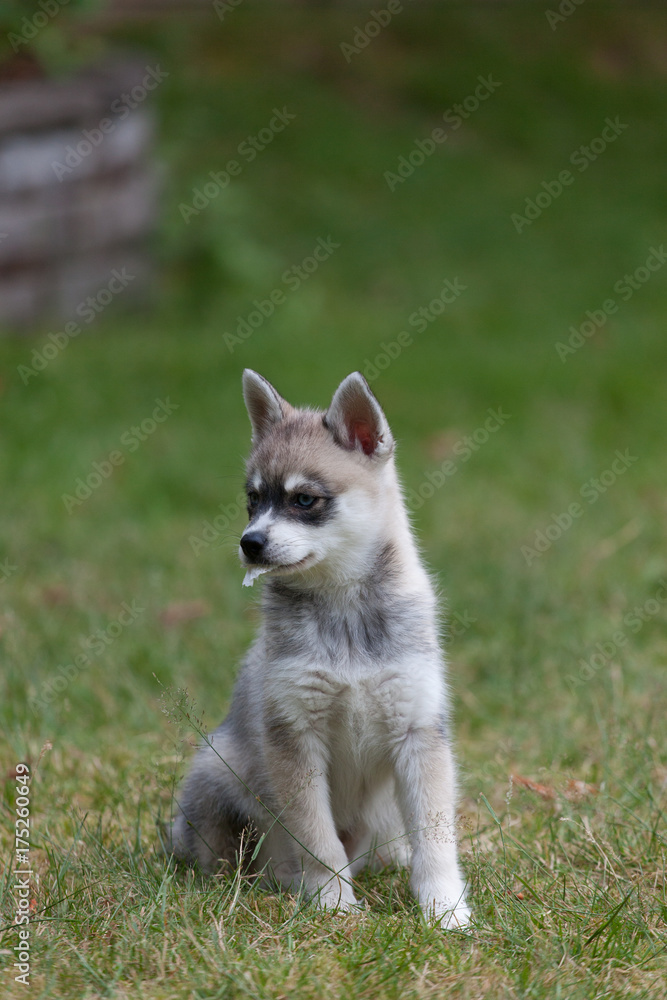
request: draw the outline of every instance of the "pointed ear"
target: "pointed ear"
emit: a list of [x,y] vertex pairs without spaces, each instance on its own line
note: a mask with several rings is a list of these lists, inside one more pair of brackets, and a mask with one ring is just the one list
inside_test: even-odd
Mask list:
[[252,427],[252,441],[255,445],[267,432],[273,426],[283,419],[289,408],[289,404],[281,397],[270,383],[259,374],[249,369],[244,369],[242,382],[244,399]]
[[387,458],[393,451],[394,443],[388,423],[380,406],[361,373],[354,372],[341,382],[333,397],[331,404],[324,418],[324,423],[331,431],[337,443],[347,450],[358,450],[370,457]]

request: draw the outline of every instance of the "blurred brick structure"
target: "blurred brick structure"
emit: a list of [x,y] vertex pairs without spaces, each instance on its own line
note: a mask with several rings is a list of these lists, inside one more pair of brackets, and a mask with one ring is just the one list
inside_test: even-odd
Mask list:
[[42,319],[70,319],[78,304],[107,284],[111,270],[125,267],[133,276],[133,295],[145,288],[152,269],[145,242],[156,218],[157,174],[152,155],[151,91],[159,84],[159,73],[145,63],[125,62],[91,71],[67,82],[36,80],[6,83],[0,86],[0,328],[26,328]]

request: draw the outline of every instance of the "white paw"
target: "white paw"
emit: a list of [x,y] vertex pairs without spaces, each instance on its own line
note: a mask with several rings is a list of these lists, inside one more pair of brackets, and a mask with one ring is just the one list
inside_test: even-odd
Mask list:
[[349,884],[341,879],[335,879],[309,894],[321,909],[343,912],[358,910],[359,905]]
[[[471,912],[468,906],[464,903],[460,903],[453,909],[447,907],[432,915],[429,912],[428,917],[431,923],[437,924],[443,930],[464,930],[468,929],[471,918]],[[433,910],[436,911],[437,903]]]
[[437,925],[443,930],[464,929],[468,927],[471,919],[471,912],[465,900],[464,888],[462,884],[448,886],[444,892],[442,887],[420,888],[415,894],[426,919],[432,924]]

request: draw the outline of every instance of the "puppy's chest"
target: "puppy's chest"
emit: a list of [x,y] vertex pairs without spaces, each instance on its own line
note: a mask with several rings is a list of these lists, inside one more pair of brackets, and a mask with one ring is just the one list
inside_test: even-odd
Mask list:
[[297,731],[316,734],[325,744],[332,745],[341,743],[364,750],[368,745],[381,746],[388,740],[400,739],[414,726],[426,724],[441,711],[441,684],[435,665],[403,660],[370,670],[365,666],[355,670],[353,665],[338,670],[325,661],[319,663],[299,658],[273,665],[266,679],[265,692],[271,715],[275,713]]
[[440,657],[432,616],[422,595],[391,593],[379,585],[352,599],[333,601],[318,593],[294,596],[275,588],[266,605],[263,632],[266,666],[264,687],[269,716],[274,713],[297,729],[314,731],[329,743],[339,737],[350,741],[402,735],[412,725],[419,724],[433,711],[441,711]]

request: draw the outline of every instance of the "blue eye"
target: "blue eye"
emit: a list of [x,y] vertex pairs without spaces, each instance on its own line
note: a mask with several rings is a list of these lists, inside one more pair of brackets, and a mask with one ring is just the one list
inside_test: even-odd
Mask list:
[[311,495],[305,494],[299,494],[296,498],[296,502],[297,506],[304,508],[311,507],[315,502],[315,497]]
[[250,507],[256,506],[259,501],[259,494],[255,491],[250,491],[248,494],[248,503]]

